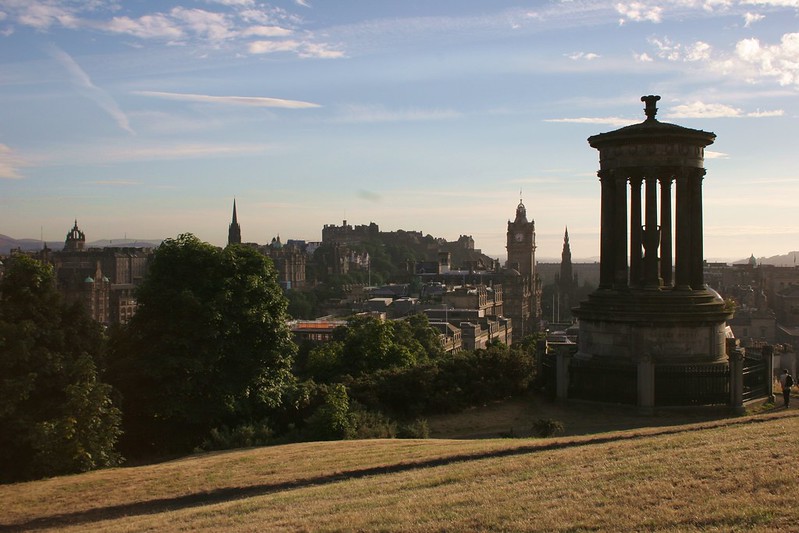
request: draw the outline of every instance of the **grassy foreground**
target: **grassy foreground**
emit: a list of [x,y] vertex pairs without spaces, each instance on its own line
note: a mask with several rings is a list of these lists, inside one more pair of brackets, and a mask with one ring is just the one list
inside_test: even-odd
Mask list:
[[484,530],[515,531],[746,531],[799,530],[799,411],[792,410],[714,422],[549,439],[431,440],[381,440],[310,443],[199,455],[156,465],[113,469],[34,482],[0,486],[0,530],[118,531],[209,530],[244,531],[312,531],[327,530],[445,531]]

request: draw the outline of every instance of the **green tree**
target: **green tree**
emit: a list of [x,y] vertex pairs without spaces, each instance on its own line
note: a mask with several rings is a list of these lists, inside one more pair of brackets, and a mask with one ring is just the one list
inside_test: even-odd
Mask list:
[[213,428],[225,426],[230,428],[260,420],[268,409],[278,403],[284,386],[291,378],[290,368],[296,348],[287,325],[287,303],[277,282],[275,270],[270,260],[254,250],[243,246],[229,246],[222,251],[187,233],[166,241],[156,250],[148,275],[138,293],[138,309],[129,326],[119,337],[118,352],[111,363],[115,383],[122,392],[125,428],[128,433],[125,443],[133,453],[144,454],[188,451],[200,443]]
[[120,458],[114,447],[119,436],[120,412],[111,402],[111,387],[100,381],[97,362],[101,359],[104,343],[100,326],[91,319],[80,305],[65,306],[56,290],[51,267],[23,256],[12,259],[0,286],[0,480],[10,481],[77,472],[118,464]]

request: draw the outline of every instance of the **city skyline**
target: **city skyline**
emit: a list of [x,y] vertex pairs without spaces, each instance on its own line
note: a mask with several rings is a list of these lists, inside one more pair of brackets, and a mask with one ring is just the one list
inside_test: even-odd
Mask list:
[[381,231],[419,231],[452,241],[466,233],[491,257],[505,257],[505,222],[513,217],[520,193],[537,229],[538,258],[559,258],[566,226],[575,258],[599,256],[599,212],[598,153],[587,145],[587,137],[644,120],[642,94],[661,94],[659,120],[714,132],[718,138],[706,151],[704,195],[705,257],[709,260],[770,256],[794,251],[799,228],[790,215],[799,191],[795,101],[799,87],[799,33],[795,32],[799,3],[794,0],[728,0],[492,2],[460,1],[387,3],[344,1],[333,6],[313,0],[262,2],[254,0],[142,1],[0,0],[0,92],[6,104],[0,111],[0,234],[60,241],[76,219],[90,241],[121,238],[158,239],[189,232],[216,245],[224,245],[235,197],[243,241],[268,242],[274,237],[319,241],[324,224],[379,224]]

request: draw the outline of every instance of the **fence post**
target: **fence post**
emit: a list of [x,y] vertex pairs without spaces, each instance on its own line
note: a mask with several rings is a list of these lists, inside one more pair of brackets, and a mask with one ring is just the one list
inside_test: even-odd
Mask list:
[[655,384],[655,368],[651,355],[644,355],[639,360],[637,366],[637,380],[638,402],[639,411],[643,414],[650,415],[654,414]]
[[557,398],[561,400],[568,398],[569,378],[569,366],[571,358],[571,353],[567,350],[561,349],[557,351],[556,360],[556,390]]
[[743,406],[743,354],[741,348],[735,348],[728,352],[729,366],[730,392],[730,405],[733,413],[740,416],[746,412]]

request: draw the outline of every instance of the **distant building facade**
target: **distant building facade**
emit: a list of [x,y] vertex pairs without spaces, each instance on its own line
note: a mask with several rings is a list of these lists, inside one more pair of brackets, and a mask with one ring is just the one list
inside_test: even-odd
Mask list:
[[86,248],[84,233],[75,221],[73,228],[67,233],[63,250],[59,251],[52,251],[46,248],[37,255],[40,259],[53,265],[57,288],[67,302],[81,302],[95,321],[104,324],[127,323],[135,313],[137,302],[134,290],[144,281],[152,254],[152,249],[123,247]]

